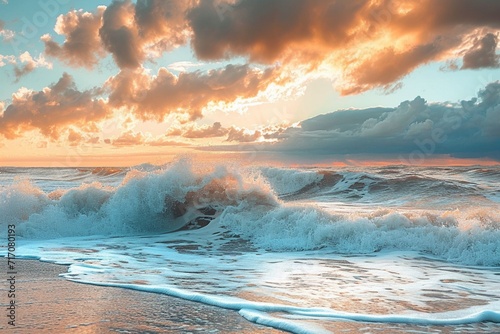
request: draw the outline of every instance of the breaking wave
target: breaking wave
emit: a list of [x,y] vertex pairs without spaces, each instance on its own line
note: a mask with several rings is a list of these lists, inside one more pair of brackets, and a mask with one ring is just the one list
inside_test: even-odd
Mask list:
[[[486,195],[498,193],[498,184],[477,182],[480,178],[500,175],[498,169],[464,169],[459,173],[443,169],[429,175],[414,170],[390,169],[363,171],[349,170],[256,168],[245,170],[219,166],[207,171],[199,171],[187,159],[167,166],[129,169],[85,169],[78,172],[98,176],[103,180],[113,176],[115,186],[87,177],[88,183],[67,189],[59,188],[49,191],[41,190],[33,180],[21,179],[0,188],[0,214],[6,223],[16,223],[19,236],[28,239],[46,239],[72,236],[157,234],[175,231],[187,224],[194,217],[210,211],[217,212],[210,224],[222,227],[227,233],[250,241],[254,246],[277,252],[326,248],[344,254],[368,254],[384,250],[415,251],[457,263],[488,266],[500,266],[500,212],[498,202]],[[407,203],[426,196],[427,205],[419,209],[405,210]],[[445,200],[444,209],[438,210],[428,207]],[[465,199],[476,199],[473,205],[464,206]],[[395,200],[399,206],[391,205],[389,199]],[[336,205],[343,206],[344,210],[337,210]]]

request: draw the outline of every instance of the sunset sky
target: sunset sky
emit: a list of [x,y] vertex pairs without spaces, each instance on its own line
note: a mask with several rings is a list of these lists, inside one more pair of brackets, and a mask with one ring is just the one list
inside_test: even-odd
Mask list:
[[384,162],[417,164],[430,163],[497,163],[500,159],[500,65],[498,40],[500,36],[500,1],[496,0],[220,0],[82,1],[60,0],[0,0],[0,166],[115,166],[166,162],[181,154],[193,154],[200,157],[244,157],[257,161],[269,159],[293,164],[316,163]]

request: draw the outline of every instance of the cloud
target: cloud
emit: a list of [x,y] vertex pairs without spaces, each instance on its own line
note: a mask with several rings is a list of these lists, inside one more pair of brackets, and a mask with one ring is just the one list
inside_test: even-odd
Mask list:
[[51,69],[53,65],[44,58],[41,53],[38,58],[33,58],[28,51],[27,51],[19,56],[19,59],[24,65],[21,67],[14,66],[14,73],[17,81],[23,76],[32,72],[35,68],[42,67],[46,68]]
[[163,52],[184,44],[187,42],[189,35],[188,26],[185,17],[186,12],[192,7],[193,0],[178,0],[174,1],[156,0],[138,0],[135,9],[135,21],[140,39],[146,50],[146,52],[159,54]]
[[[233,3],[211,0],[203,0],[188,13],[188,19],[193,32],[192,46],[198,58],[206,60],[226,59],[239,56],[248,57],[252,62],[271,63],[277,61],[295,64],[308,64],[312,70],[324,63],[343,72],[343,79],[338,88],[344,94],[353,94],[377,87],[385,87],[397,81],[417,67],[428,62],[446,59],[453,56],[453,51],[460,46],[464,38],[478,28],[500,29],[500,2],[488,0],[471,1],[461,0],[445,0],[437,2],[430,0],[397,2],[388,0],[377,1],[365,0],[344,1],[330,0],[241,0]],[[483,54],[488,51],[490,56],[492,51],[484,46],[481,50]],[[491,45],[490,36],[487,41]],[[478,65],[488,65],[492,62]]]
[[[424,63],[430,62],[435,59],[444,52],[450,49],[449,43],[441,43],[437,40],[428,44],[415,46],[414,48],[400,52],[394,48],[389,46],[384,50],[378,52],[375,57],[364,60],[351,69],[345,72],[344,76],[348,77],[351,83],[346,84],[339,89],[343,95],[357,94],[375,87],[385,87],[398,80],[408,73]],[[456,42],[451,45],[458,45]]]
[[3,39],[6,42],[10,41],[14,38],[15,34],[12,30],[5,29],[5,22],[2,20],[0,20],[0,35]]
[[152,0],[140,0],[134,3],[129,0],[114,0],[108,7],[99,5],[94,12],[85,12],[81,10],[74,10],[58,17],[54,30],[60,35],[64,35],[66,39],[61,45],[54,41],[48,33],[41,38],[45,45],[45,53],[73,66],[92,68],[106,55],[106,51],[111,53],[117,65],[121,68],[138,68],[147,58],[156,58],[164,52],[186,43],[189,34],[184,14],[190,6],[191,1],[187,0],[172,1]]
[[191,139],[202,139],[226,136],[225,141],[230,142],[255,142],[263,137],[263,133],[257,129],[253,131],[246,129],[232,126],[228,128],[222,126],[221,122],[215,122],[211,125],[198,126],[191,125],[184,129],[176,127],[170,129],[166,134],[168,136],[180,136]]
[[114,139],[108,139],[104,140],[105,143],[110,144],[114,146],[120,147],[129,146],[135,146],[140,145],[153,146],[186,147],[191,145],[179,141],[171,140],[169,136],[164,135],[153,139],[150,135],[146,136],[141,132],[136,132],[129,130],[124,132]]
[[288,127],[284,125],[271,125],[261,130],[264,141],[273,142],[289,137],[289,132],[294,130],[297,128],[293,126],[292,127]]
[[94,145],[100,142],[100,137],[96,135],[92,134],[84,133],[72,128],[69,128],[67,132],[67,136],[66,140],[69,145],[72,146],[77,146],[81,144],[89,144]]
[[[384,113],[377,118],[370,118],[364,121],[361,126],[361,130],[360,135],[368,137],[391,137],[399,134],[411,125],[415,126],[415,121],[419,115],[423,115],[426,111],[427,107],[426,101],[419,96],[412,101],[408,101],[401,103],[399,107],[390,112]],[[411,130],[415,132],[415,127]]]
[[[435,155],[447,155],[464,158],[489,158],[500,160],[500,81],[489,84],[479,92],[478,97],[457,104],[443,103],[428,103],[421,96],[409,101],[404,101],[396,108],[372,108],[356,110],[342,110],[318,116],[302,121],[299,126],[276,129],[274,133],[268,131],[262,136],[267,139],[277,139],[276,143],[259,143],[257,148],[253,146],[257,151],[281,153],[287,155],[301,156],[305,159],[328,158],[357,154],[373,157],[390,157],[400,159],[404,162],[418,163]],[[246,148],[231,146],[210,147],[210,150],[234,150]]]
[[72,126],[77,127],[83,131],[92,132],[97,130],[96,122],[100,121],[110,116],[111,112],[104,101],[98,98],[99,90],[94,89],[83,91],[78,90],[70,74],[64,73],[57,83],[38,91],[34,91],[22,88],[12,95],[12,103],[6,107],[0,119],[0,133],[9,140],[22,136],[25,131],[38,130],[45,136],[54,140],[59,138],[62,131]]
[[100,5],[94,13],[86,12],[82,10],[74,10],[64,15],[60,15],[57,20],[54,30],[60,35],[65,35],[65,40],[61,46],[53,41],[51,36],[47,34],[41,38],[45,45],[45,53],[50,56],[54,57],[70,65],[91,68],[98,63],[99,59],[105,55],[98,32],[101,26],[102,17],[106,7]]
[[272,62],[278,59],[289,49],[313,44],[313,42],[339,44],[347,42],[351,38],[347,32],[356,22],[356,17],[366,5],[366,1],[342,1],[320,0],[303,1],[297,0],[246,0],[238,1],[234,4],[223,2],[219,4],[215,1],[205,0],[189,12],[188,17],[193,33],[192,47],[200,58],[213,60],[226,58],[237,55],[249,56],[251,60],[266,62]]
[[182,72],[177,76],[173,74],[166,68],[160,68],[156,76],[150,76],[144,69],[134,70],[123,70],[117,75],[107,81],[106,86],[111,92],[109,96],[110,105],[116,108],[127,107],[141,120],[163,120],[168,114],[178,114],[182,116],[184,121],[196,119],[202,117],[202,110],[211,103],[230,103],[239,98],[248,98],[256,95],[267,87],[275,78],[275,68],[270,68],[263,70],[256,69],[246,65],[228,65],[224,68],[205,72],[198,71],[186,73]]
[[184,0],[177,1],[145,0],[139,0],[136,5],[128,1],[115,1],[107,8],[103,14],[102,26],[99,30],[99,35],[106,50],[112,54],[119,68],[139,68],[148,54],[156,56],[179,45],[185,44],[187,39],[186,24],[183,16],[188,7],[190,1]]
[[47,148],[48,146],[48,142],[46,141],[41,141],[37,143],[36,147],[39,148]]
[[232,141],[239,142],[254,142],[260,138],[261,138],[262,134],[260,131],[254,131],[252,132],[245,129],[240,129],[235,127],[231,127],[229,130],[227,139],[225,140],[232,142]]
[[103,15],[102,25],[99,31],[99,35],[106,50],[112,54],[117,64],[121,68],[138,68],[144,59],[145,55],[140,45],[136,26],[132,24],[134,15],[134,5],[129,1],[114,1],[111,5],[107,7]]
[[6,65],[7,63],[12,64],[16,64],[16,57],[12,55],[1,55],[0,53],[0,67],[2,67]]
[[[48,34],[42,37],[48,54],[76,66],[92,67],[109,52],[121,70],[140,70],[146,61],[155,59],[165,52],[189,42],[199,60],[215,61],[243,57],[250,63],[269,65],[279,63],[282,76],[297,80],[305,73],[336,79],[336,87],[343,95],[356,94],[375,88],[381,88],[390,91],[401,87],[399,80],[419,66],[434,61],[453,60],[468,37],[480,30],[489,31],[478,44],[465,54],[463,69],[498,66],[498,58],[495,54],[496,38],[493,33],[500,31],[500,2],[489,0],[442,0],[438,2],[427,0],[396,1],[392,0],[236,0],[180,0],[176,1],[140,0],[135,3],[129,0],[115,0],[107,7],[98,7],[94,13],[72,11],[58,18],[55,31],[67,37],[62,45],[56,44]],[[184,72],[195,66],[191,63],[174,63],[168,69]]]
[[500,56],[496,55],[496,50],[498,42],[497,36],[491,33],[487,33],[481,40],[477,41],[474,44],[473,48],[466,53],[463,58],[463,62],[462,69],[474,69],[483,68],[487,67],[496,68],[500,67],[500,61],[499,63]]
[[216,122],[210,126],[196,127],[192,127],[183,132],[182,136],[186,138],[199,138],[220,137],[224,136],[228,133],[228,129],[222,127],[221,122]]
[[145,139],[144,135],[140,132],[135,133],[131,130],[121,134],[118,138],[112,140],[112,145],[117,146],[131,146],[140,145],[144,144],[145,140]]
[[68,135],[67,140],[70,144],[71,146],[75,146],[79,144],[82,141],[83,137],[81,134],[73,129],[70,128],[68,132]]

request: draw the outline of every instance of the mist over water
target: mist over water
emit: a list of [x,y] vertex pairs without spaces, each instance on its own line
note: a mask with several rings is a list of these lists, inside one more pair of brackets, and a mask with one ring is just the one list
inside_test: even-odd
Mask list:
[[[236,310],[248,320],[295,332],[328,332],[334,330],[334,323],[342,319],[387,324],[412,324],[424,332],[419,326],[459,326],[463,331],[478,332],[476,324],[486,321],[495,329],[500,318],[499,292],[500,256],[500,167],[381,167],[311,168],[242,167],[233,165],[198,166],[187,159],[163,166],[143,165],[130,168],[0,168],[0,213],[2,225],[15,224],[20,244],[19,255],[72,265],[65,278],[93,284],[118,286],[167,294]],[[207,215],[202,229],[192,221]]]

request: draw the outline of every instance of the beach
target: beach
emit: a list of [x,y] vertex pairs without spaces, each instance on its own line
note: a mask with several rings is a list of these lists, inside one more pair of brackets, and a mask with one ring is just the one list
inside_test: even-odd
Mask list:
[[[236,312],[164,295],[120,288],[96,286],[68,281],[58,275],[67,271],[67,266],[32,260],[17,260],[18,276],[16,301],[19,305],[16,311],[16,328],[8,325],[6,320],[0,324],[0,329],[13,333],[194,333],[263,333],[277,334],[286,332],[267,327],[260,326],[246,320]],[[468,326],[416,326],[405,324],[392,324],[343,321],[332,321],[325,328],[332,332],[362,333],[377,332],[405,333],[409,331],[420,332],[430,331],[438,333],[493,333],[499,328],[491,323],[475,324]]]
[[[67,266],[59,265],[32,260],[17,260],[16,301],[18,305],[16,311],[16,328],[8,325],[5,315],[0,325],[0,330],[8,330],[13,333],[166,333],[285,333],[274,329],[253,324],[242,317],[236,312],[159,294],[141,292],[132,290],[75,283],[58,276],[67,271]],[[1,302],[5,306],[5,297]],[[6,290],[4,284],[1,290]]]

